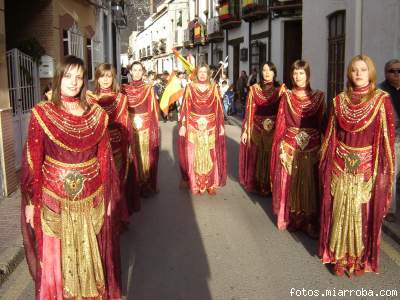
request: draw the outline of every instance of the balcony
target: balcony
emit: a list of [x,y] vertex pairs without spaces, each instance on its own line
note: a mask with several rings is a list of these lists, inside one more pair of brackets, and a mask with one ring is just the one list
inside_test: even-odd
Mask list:
[[266,18],[268,15],[268,0],[242,0],[241,10],[242,12],[242,19],[246,21],[247,22],[251,22],[262,19]]
[[175,48],[182,48],[184,44],[184,30],[182,29],[177,29],[176,31],[175,29],[174,42],[173,44]]
[[139,58],[140,60],[144,60],[146,56],[146,50],[147,49],[143,48],[139,50]]
[[271,5],[270,8],[272,14],[272,18],[287,17],[301,16],[302,14],[302,0],[274,0]]
[[231,29],[237,27],[239,27],[241,23],[240,13],[240,9],[239,0],[220,0],[219,5],[219,15],[220,25],[222,29]]
[[209,42],[220,42],[224,40],[224,34],[221,28],[218,17],[214,17],[210,19],[208,19],[207,26],[207,37]]
[[192,48],[194,47],[194,43],[193,38],[194,38],[193,33],[193,29],[190,29],[189,27],[184,30],[184,47],[187,48]]
[[164,38],[160,39],[159,44],[159,54],[165,54],[166,52],[166,40],[167,39]]
[[159,42],[157,41],[152,41],[152,50],[153,56],[155,56],[159,55]]
[[205,30],[205,26],[199,22],[197,22],[194,27],[194,44],[197,45],[205,45],[206,43],[206,37]]
[[146,50],[147,54],[147,58],[151,58],[153,55],[151,49],[151,47],[149,46],[147,46],[147,52]]

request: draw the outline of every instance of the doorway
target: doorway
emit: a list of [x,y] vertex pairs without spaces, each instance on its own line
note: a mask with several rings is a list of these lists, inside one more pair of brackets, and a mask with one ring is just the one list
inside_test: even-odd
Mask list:
[[302,20],[292,20],[284,22],[284,71],[283,75],[284,83],[290,88],[292,88],[292,85],[290,77],[290,70],[291,66],[296,59],[301,59],[302,53]]

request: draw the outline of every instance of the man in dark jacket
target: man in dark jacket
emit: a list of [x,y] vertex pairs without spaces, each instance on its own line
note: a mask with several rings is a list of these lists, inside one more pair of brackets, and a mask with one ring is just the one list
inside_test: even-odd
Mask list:
[[[400,59],[392,59],[385,64],[385,80],[378,86],[383,90],[390,94],[394,110],[394,116],[396,132],[396,141],[400,132],[400,69]],[[392,199],[392,203],[388,213],[385,219],[390,222],[395,222],[396,220],[395,214],[397,206],[396,191],[398,167],[397,161],[397,157],[395,157],[395,176],[394,185],[392,193],[393,195]]]
[[241,111],[242,117],[244,117],[245,109],[245,105],[247,93],[247,84],[248,78],[246,72],[247,71],[242,70],[240,75],[237,81],[236,86],[237,95],[238,95],[239,104],[241,107]]

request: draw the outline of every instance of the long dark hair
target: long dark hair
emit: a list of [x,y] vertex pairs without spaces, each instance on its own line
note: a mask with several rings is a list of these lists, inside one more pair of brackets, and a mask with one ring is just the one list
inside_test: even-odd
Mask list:
[[100,93],[100,85],[98,81],[100,77],[104,76],[105,73],[109,71],[112,75],[113,80],[112,82],[111,89],[114,93],[119,91],[119,86],[116,77],[116,72],[115,67],[110,64],[106,63],[103,63],[98,66],[97,67],[95,73],[95,92],[98,96]]
[[268,65],[269,69],[274,72],[273,81],[273,86],[276,87],[280,86],[281,84],[277,79],[277,69],[274,63],[273,63],[269,61],[262,64],[259,71],[259,79],[260,77],[259,83],[260,87],[264,90],[266,87],[263,76],[263,69],[265,65]]
[[86,69],[83,60],[75,56],[70,55],[65,57],[63,61],[59,63],[57,67],[56,74],[53,78],[53,84],[52,82],[53,91],[51,100],[56,106],[61,106],[61,82],[64,76],[70,69],[77,68],[81,68],[83,71],[83,84],[80,91],[77,96],[80,98],[80,104],[82,108],[86,110],[89,106],[86,100],[86,84],[87,80],[86,75]]

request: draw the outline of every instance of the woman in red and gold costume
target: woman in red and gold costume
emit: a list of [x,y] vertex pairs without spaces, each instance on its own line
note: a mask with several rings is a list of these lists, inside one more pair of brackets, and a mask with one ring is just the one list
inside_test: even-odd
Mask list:
[[203,64],[198,67],[197,74],[197,79],[186,87],[180,115],[179,128],[179,152],[182,177],[182,185],[188,185],[193,194],[202,194],[207,191],[211,195],[215,195],[217,187],[225,185],[226,181],[226,153],[224,129],[224,114],[220,97],[217,85],[210,82],[210,70],[207,64]]
[[333,264],[333,272],[341,277],[346,271],[349,276],[353,273],[360,276],[365,272],[378,272],[382,220],[386,213],[390,203],[394,172],[394,135],[393,114],[390,96],[385,92],[376,88],[376,70],[373,62],[367,55],[358,55],[353,58],[347,69],[347,90],[341,93],[334,98],[327,129],[322,148],[322,153],[320,165],[320,175],[322,179],[323,197],[321,213],[321,229],[319,247],[319,253],[323,262]]
[[[95,75],[95,92],[87,91],[87,100],[89,104],[99,104],[107,113],[109,118],[108,129],[113,156],[119,176],[121,188],[121,216],[122,220],[125,224],[129,224],[129,217],[128,204],[126,199],[125,190],[126,181],[128,173],[128,165],[129,135],[130,131],[128,125],[128,119],[127,98],[124,94],[120,93],[117,81],[115,68],[110,64],[103,63],[96,68]],[[128,203],[133,207],[134,199]],[[131,198],[135,195],[128,195]]]
[[278,112],[271,157],[271,174],[273,205],[273,210],[277,218],[277,227],[282,230],[287,228],[291,231],[304,230],[311,238],[318,238],[319,191],[318,170],[319,154],[325,110],[324,94],[318,90],[312,90],[310,86],[310,68],[308,63],[297,59],[291,67],[291,77],[294,89],[285,91],[281,100]]
[[279,84],[276,79],[277,71],[275,66],[272,62],[268,62],[262,65],[260,76],[260,82],[251,86],[247,97],[246,114],[243,122],[239,158],[239,180],[243,187],[248,191],[256,191],[265,196],[271,193],[270,176],[270,161],[273,136],[280,98],[286,86]]
[[[143,82],[144,68],[140,62],[133,62],[130,66],[130,73],[133,79],[130,83],[122,86],[123,93],[127,94],[129,117],[129,121],[133,129],[130,137],[131,143],[131,158],[135,172],[136,183],[142,196],[148,196],[154,193],[158,192],[157,179],[157,173],[160,141],[159,140],[159,130],[158,121],[159,105],[156,99],[153,86]],[[128,185],[132,184],[128,182]]]
[[73,56],[68,56],[58,67],[53,83],[53,93],[50,101],[40,103],[33,108],[23,158],[21,174],[22,209],[21,213],[22,229],[27,261],[36,286],[36,299],[121,299],[118,235],[114,234],[119,221],[119,182],[112,155],[107,128],[108,116],[100,106],[87,104],[84,85],[85,73],[83,60]]

